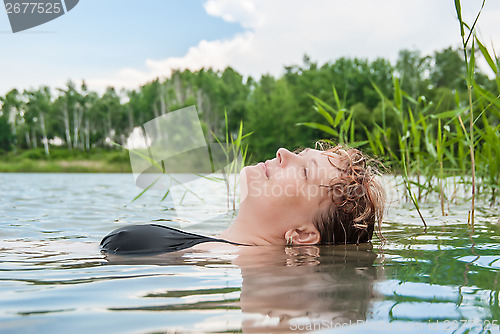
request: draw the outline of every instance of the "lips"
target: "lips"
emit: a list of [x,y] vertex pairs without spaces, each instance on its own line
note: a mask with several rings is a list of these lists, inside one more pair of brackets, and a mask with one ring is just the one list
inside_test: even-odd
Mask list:
[[266,177],[269,178],[267,167],[266,163],[260,162],[259,165],[261,165],[263,167]]

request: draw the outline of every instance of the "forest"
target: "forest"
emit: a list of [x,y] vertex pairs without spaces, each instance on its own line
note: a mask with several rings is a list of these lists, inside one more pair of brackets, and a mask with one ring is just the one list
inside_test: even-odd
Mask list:
[[305,55],[302,63],[284,67],[282,76],[263,75],[259,78],[246,77],[229,67],[220,72],[210,69],[175,71],[171,77],[163,80],[157,79],[133,90],[117,90],[110,86],[102,95],[89,90],[84,82],[68,82],[66,86],[53,90],[48,87],[21,91],[13,89],[0,98],[0,150],[5,162],[24,151],[36,149],[40,159],[51,159],[51,151],[64,148],[69,152],[91,152],[95,150],[122,150],[112,143],[123,145],[133,129],[158,116],[183,107],[195,105],[208,138],[212,134],[222,139],[226,133],[237,137],[241,122],[245,133],[252,133],[245,140],[248,150],[248,162],[272,158],[277,148],[312,147],[318,139],[329,139],[336,143],[348,143],[378,157],[398,174],[407,169],[425,173],[421,169],[430,168],[448,174],[458,173],[467,174],[471,161],[467,162],[470,143],[467,120],[472,109],[476,150],[482,154],[476,160],[480,175],[491,178],[494,189],[498,188],[499,150],[500,89],[499,60],[491,56],[479,41],[471,55],[485,59],[488,67],[481,68],[473,63],[472,81],[467,81],[468,65],[462,49],[447,48],[430,55],[423,55],[417,50],[401,50],[394,64],[383,58],[373,60],[343,57],[320,65]]

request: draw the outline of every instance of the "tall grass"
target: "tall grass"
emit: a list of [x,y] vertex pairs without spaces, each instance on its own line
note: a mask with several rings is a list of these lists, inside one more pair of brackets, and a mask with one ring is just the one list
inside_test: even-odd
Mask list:
[[[476,190],[476,172],[474,142],[474,111],[472,99],[472,84],[474,80],[475,68],[475,51],[474,38],[470,39],[473,35],[475,26],[484,7],[485,1],[484,0],[471,28],[462,20],[461,5],[460,0],[455,0],[455,6],[457,15],[460,25],[460,30],[462,42],[462,47],[464,55],[464,59],[466,64],[466,80],[468,93],[470,114],[469,135],[469,145],[471,165],[472,190],[471,205],[471,210],[469,214],[469,220],[473,230],[474,226],[475,194]],[[472,51],[468,54],[469,41],[471,41],[471,47]],[[470,31],[466,39],[464,36],[467,28]],[[462,126],[463,124],[460,114],[459,119]]]
[[[245,139],[254,132],[243,134],[243,123],[241,120],[237,134],[231,134],[229,130],[227,113],[225,110],[225,138],[221,140],[212,131],[212,136],[220,146],[224,153],[226,158],[227,174],[224,169],[222,169],[223,177],[226,178],[233,177],[233,181],[232,184],[234,189],[230,190],[231,183],[226,180],[227,202],[227,207],[228,211],[231,210],[230,202],[232,199],[232,211],[236,211],[236,197],[238,182],[237,183],[238,174],[245,165],[248,160],[248,144],[245,143]],[[232,192],[232,198],[230,197]]]
[[[467,86],[467,100],[462,102],[456,92],[456,103],[453,109],[437,113],[426,97],[413,98],[401,89],[398,79],[394,78],[394,87],[393,98],[389,99],[377,85],[373,84],[373,88],[380,97],[382,109],[382,120],[375,122],[370,130],[365,125],[353,122],[354,110],[343,105],[339,102],[337,91],[333,89],[336,107],[329,105],[316,97],[312,97],[315,111],[324,117],[326,124],[316,123],[300,123],[298,124],[321,130],[335,142],[346,143],[355,147],[359,146],[378,157],[396,172],[401,174],[407,190],[407,199],[413,203],[421,216],[424,226],[426,222],[419,211],[419,202],[430,199],[439,201],[442,215],[447,215],[446,208],[449,202],[461,198],[472,203],[469,215],[470,227],[474,230],[474,214],[477,196],[496,202],[500,185],[500,64],[495,52],[493,57],[488,49],[479,39],[474,30],[485,1],[471,26],[462,20],[460,1],[454,0],[460,27],[466,70],[464,76]],[[484,58],[495,76],[497,92],[490,91],[478,84],[475,79],[476,53]],[[396,118],[389,126],[386,117],[389,112]],[[365,135],[354,138],[353,134],[361,132]],[[468,118],[468,127],[463,121]]]
[[[226,186],[227,211],[236,211],[236,196],[238,184],[238,174],[248,161],[248,145],[245,139],[252,134],[252,132],[244,134],[243,129],[243,122],[240,122],[237,134],[229,131],[227,111],[225,113],[225,130],[224,138],[218,138],[215,133],[205,134],[207,142],[207,150],[210,161],[212,173],[218,172],[219,167],[224,166],[221,170],[222,178],[214,175],[205,175],[211,171],[205,170],[198,172],[191,171],[194,175],[212,182],[224,182]],[[174,184],[183,187],[185,191],[184,195],[189,193],[201,199],[198,195],[191,190],[176,178],[175,173],[170,173],[166,170],[163,162],[155,161],[148,153],[149,148],[144,149],[136,149],[130,150],[130,154],[134,154],[155,168],[155,172],[160,175],[154,181],[142,190],[139,194],[135,196],[131,203],[142,197],[142,195],[152,188],[161,178],[165,174],[172,181],[170,185]],[[187,170],[192,169],[192,161],[185,161],[185,165],[181,163],[181,167],[186,167]],[[164,201],[170,193],[170,187],[167,187],[166,191],[160,201]],[[222,159],[218,152],[223,152],[225,160]],[[117,146],[126,149],[126,148],[116,143],[113,144]],[[214,139],[217,143],[212,143]],[[229,178],[233,178],[232,183]]]

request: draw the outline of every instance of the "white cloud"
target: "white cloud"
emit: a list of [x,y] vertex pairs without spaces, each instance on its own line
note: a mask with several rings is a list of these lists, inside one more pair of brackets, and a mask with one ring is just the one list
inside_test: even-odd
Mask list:
[[221,18],[228,22],[237,22],[243,27],[249,29],[255,29],[259,24],[262,17],[257,10],[255,1],[250,0],[242,0],[238,1],[230,0],[209,0],[204,5],[206,12],[210,15]]
[[111,77],[95,78],[91,78],[85,81],[87,85],[90,89],[103,92],[106,88],[110,86],[114,87],[118,89],[123,88],[133,89],[138,88],[140,84],[151,80],[158,76],[160,76],[160,72],[151,71],[145,72],[136,69],[130,68],[126,68],[119,70],[116,74]]
[[215,69],[222,69],[232,63],[233,59],[240,57],[253,51],[254,39],[254,35],[251,31],[243,34],[239,34],[230,40],[202,41],[195,47],[191,47],[184,57],[173,57],[158,61],[150,59],[146,60],[146,64],[154,73],[161,73],[168,76],[173,69],[181,69],[188,68],[197,70],[205,66],[209,66]]
[[[307,53],[313,60],[322,63],[344,56],[370,58],[383,57],[395,61],[399,50],[406,48],[420,49],[425,55],[449,46],[460,46],[459,28],[453,1],[420,0],[414,1],[388,0],[384,1],[362,0],[351,1],[303,0],[209,0],[203,5],[208,14],[230,22],[239,23],[246,31],[229,39],[208,41],[204,40],[189,49],[184,56],[156,60],[148,58],[145,62],[148,70],[123,69],[111,77],[87,79],[90,88],[100,90],[108,86],[134,88],[157,77],[168,77],[173,69],[186,69],[197,70],[203,67],[222,69],[229,65],[244,75],[251,75],[257,78],[266,73],[281,75],[284,65],[301,64],[303,55]],[[485,42],[500,45],[500,32],[496,28],[500,18],[500,4],[488,2],[479,21],[479,27]],[[474,13],[478,10],[477,1],[462,0],[466,21],[472,22]]]

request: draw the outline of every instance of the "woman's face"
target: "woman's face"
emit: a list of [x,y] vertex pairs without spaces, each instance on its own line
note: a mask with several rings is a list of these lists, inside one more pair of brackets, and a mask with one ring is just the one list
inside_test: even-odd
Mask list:
[[331,180],[339,175],[339,170],[331,164],[337,165],[338,155],[313,149],[306,149],[297,154],[291,152],[281,147],[277,152],[275,158],[252,166],[248,166],[243,169],[241,175],[241,199],[240,210],[251,210],[259,222],[274,225],[278,227],[286,227],[292,223],[312,223],[313,218],[322,205],[326,205],[328,201],[327,188],[320,185],[329,185]]

